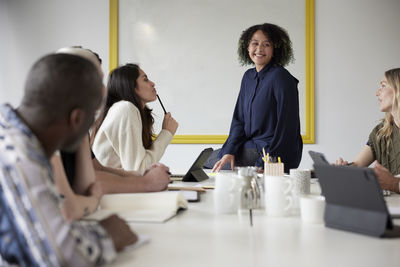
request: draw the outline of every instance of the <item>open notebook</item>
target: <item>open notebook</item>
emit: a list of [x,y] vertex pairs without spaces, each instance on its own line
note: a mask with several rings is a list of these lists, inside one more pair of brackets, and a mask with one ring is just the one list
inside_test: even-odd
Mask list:
[[145,193],[123,194],[110,194],[104,195],[101,201],[99,209],[94,213],[83,218],[87,220],[100,220],[106,218],[112,214],[116,214],[122,218],[129,222],[142,222],[161,223],[168,220],[177,214],[177,212],[183,209],[187,209],[187,202],[183,195],[179,192],[157,192],[153,193]]

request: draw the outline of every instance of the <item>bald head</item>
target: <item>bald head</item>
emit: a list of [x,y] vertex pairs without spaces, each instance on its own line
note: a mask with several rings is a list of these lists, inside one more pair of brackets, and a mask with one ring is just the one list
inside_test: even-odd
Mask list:
[[45,125],[66,117],[73,109],[78,108],[88,112],[97,109],[101,102],[102,98],[101,87],[102,89],[102,80],[94,64],[83,57],[79,56],[64,54],[53,54],[44,57],[37,61],[31,69],[28,75],[25,86],[25,93],[22,102],[20,106],[33,111],[40,117],[41,122]]
[[64,47],[56,51],[57,55],[59,53],[74,55],[82,57],[92,62],[95,66],[99,72],[101,76],[103,76],[103,72],[101,68],[101,60],[99,56],[91,50],[79,47]]

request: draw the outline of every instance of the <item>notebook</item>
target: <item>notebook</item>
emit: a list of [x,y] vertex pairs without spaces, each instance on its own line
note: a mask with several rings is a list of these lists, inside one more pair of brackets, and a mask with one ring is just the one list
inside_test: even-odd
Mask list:
[[188,182],[199,182],[205,180],[209,178],[207,174],[204,171],[202,167],[209,157],[213,151],[213,149],[211,148],[207,148],[202,151],[189,169],[186,174],[172,174],[171,176],[171,180],[174,180]]
[[392,220],[387,207],[378,181],[373,170],[369,168],[357,168],[353,167],[337,166],[326,164],[315,164],[314,167],[319,179],[322,193],[325,197],[326,201],[326,207],[324,216],[325,224],[328,227],[379,237],[400,237],[400,227],[393,225]]
[[163,223],[176,215],[181,210],[187,209],[188,204],[183,195],[182,192],[175,192],[166,191],[162,192],[142,193],[116,194],[107,194],[102,197],[99,209],[94,213],[83,218],[86,220],[101,220],[113,214],[116,214],[129,222]]

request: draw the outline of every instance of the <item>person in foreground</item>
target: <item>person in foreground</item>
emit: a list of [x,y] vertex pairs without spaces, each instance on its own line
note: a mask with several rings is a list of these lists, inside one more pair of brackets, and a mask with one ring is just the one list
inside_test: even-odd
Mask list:
[[94,119],[95,112],[102,104],[102,82],[97,70],[92,63],[81,57],[63,54],[52,54],[42,58],[34,64],[29,73],[25,85],[25,92],[20,106],[16,109],[7,104],[0,105],[0,254],[3,261],[21,266],[90,266],[111,262],[116,257],[116,252],[135,242],[137,237],[123,220],[115,215],[99,222],[68,222],[63,218],[60,206],[61,200],[54,184],[50,158],[56,150],[75,151],[85,136]]
[[[90,150],[89,139],[87,135],[82,141],[75,153],[62,150],[59,153],[55,153],[51,159],[52,166],[54,171],[54,178],[57,188],[63,199],[62,206],[62,212],[65,218],[69,220],[76,220],[95,211],[103,194],[112,193],[128,193],[158,191],[164,190],[168,186],[169,180],[169,168],[161,164],[152,165],[143,176],[137,173],[110,168],[105,167],[99,163]],[[71,54],[85,58],[94,64],[101,78],[103,78],[103,72],[101,66],[101,60],[99,56],[91,50],[80,47],[65,47],[58,50],[57,53]],[[103,99],[106,99],[106,87],[102,86]],[[95,112],[101,114],[103,106]]]
[[299,81],[284,68],[293,58],[293,51],[290,39],[285,29],[273,24],[266,23],[253,26],[244,31],[239,40],[238,54],[240,62],[244,65],[254,64],[255,68],[248,69],[243,77],[230,128],[229,136],[221,149],[214,151],[204,167],[214,169],[211,171],[218,171],[222,169],[233,169],[235,165],[244,166],[258,166],[263,168],[262,149],[272,157],[280,157],[285,164],[285,173],[291,168],[297,168],[301,160],[303,143],[300,133],[299,103],[297,86]]
[[177,129],[178,124],[169,112],[164,116],[162,129],[155,140],[152,140],[154,119],[151,113],[152,110],[145,105],[157,99],[157,95],[154,83],[149,79],[144,71],[135,64],[127,64],[117,68],[110,73],[107,86],[108,92],[105,110],[103,118],[97,122],[92,149],[98,161],[105,166],[115,168],[120,168],[130,171],[135,171],[142,173],[153,164],[160,160],[166,148],[171,141]]
[[[399,106],[400,100],[400,68],[397,68],[388,70],[384,73],[384,77],[380,80],[380,85],[376,93],[378,100],[380,112],[385,112],[385,117],[372,131],[369,136],[367,143],[350,165],[360,167],[367,167],[375,161],[374,169],[380,183],[382,189],[390,190],[394,192],[399,192],[400,180],[393,176],[400,174],[400,145],[400,110]],[[337,165],[349,165],[348,161],[343,160],[341,157],[334,163]]]

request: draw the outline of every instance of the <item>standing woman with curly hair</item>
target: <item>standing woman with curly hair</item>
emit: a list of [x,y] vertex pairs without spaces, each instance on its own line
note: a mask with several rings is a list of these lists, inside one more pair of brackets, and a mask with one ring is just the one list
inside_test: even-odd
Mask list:
[[147,168],[160,160],[166,148],[171,141],[177,129],[178,124],[169,112],[165,115],[162,125],[162,129],[155,140],[152,140],[153,134],[153,126],[154,120],[150,110],[146,104],[156,100],[157,94],[154,83],[149,79],[144,71],[137,64],[127,64],[117,68],[110,73],[107,86],[108,92],[103,118],[96,122],[95,130],[93,134],[94,138],[92,145],[93,152],[102,165],[115,168],[120,168],[130,171],[137,171],[143,174]]
[[239,40],[238,54],[240,62],[244,65],[254,65],[255,67],[246,71],[243,77],[231,124],[229,136],[220,151],[211,155],[205,166],[217,171],[224,169],[233,169],[235,165],[240,166],[255,166],[263,167],[262,154],[262,148],[273,157],[280,157],[285,165],[285,173],[291,168],[297,168],[301,159],[303,146],[300,130],[298,90],[298,80],[283,67],[293,60],[293,51],[291,41],[285,29],[273,24],[266,23],[253,26],[244,31]]

